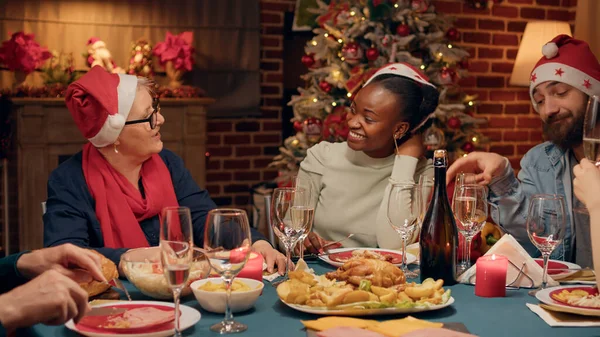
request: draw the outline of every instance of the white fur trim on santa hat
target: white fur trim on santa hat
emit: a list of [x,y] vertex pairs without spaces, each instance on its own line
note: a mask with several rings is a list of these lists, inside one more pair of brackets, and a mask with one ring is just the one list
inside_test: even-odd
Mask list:
[[435,89],[435,86],[427,81],[421,75],[415,71],[410,67],[404,64],[400,63],[393,63],[395,64],[390,64],[380,69],[370,77],[364,85],[365,86],[369,84],[372,80],[378,76],[385,74],[391,74],[408,78],[420,83],[431,86]]
[[537,105],[533,97],[533,90],[540,84],[547,81],[555,81],[568,84],[590,96],[593,95],[600,95],[600,82],[587,74],[573,67],[560,63],[545,63],[534,69],[531,75],[530,82],[530,96],[535,110],[538,111]]
[[124,126],[130,112],[137,90],[137,86],[138,82],[137,77],[132,75],[118,74],[120,78],[119,84],[117,88],[118,102],[118,111],[113,114],[109,114],[100,131],[93,137],[88,140],[96,147],[103,147],[113,144],[117,139]]

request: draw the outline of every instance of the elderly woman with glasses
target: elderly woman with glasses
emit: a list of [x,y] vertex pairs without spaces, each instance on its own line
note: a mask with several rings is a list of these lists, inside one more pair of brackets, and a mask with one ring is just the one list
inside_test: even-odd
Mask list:
[[[118,264],[120,257],[127,249],[159,245],[160,211],[168,206],[185,206],[191,209],[195,243],[203,243],[203,231],[207,212],[216,207],[207,192],[196,184],[179,156],[164,148],[161,140],[160,129],[165,122],[157,99],[152,98],[151,82],[146,79],[129,75],[111,74],[98,65],[67,88],[66,104],[83,136],[89,140],[82,151],[61,164],[49,177],[48,188],[47,210],[44,216],[44,246],[54,246],[69,242],[79,246],[93,248]],[[275,263],[282,272],[285,268],[285,257],[274,249],[258,232],[253,231],[253,249],[263,255],[271,272]]]

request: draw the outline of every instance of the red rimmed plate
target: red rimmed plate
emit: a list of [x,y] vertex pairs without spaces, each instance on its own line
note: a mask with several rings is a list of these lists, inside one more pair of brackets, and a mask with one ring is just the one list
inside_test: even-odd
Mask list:
[[[108,303],[97,307],[116,307],[120,308],[124,307],[131,310],[119,315],[87,317],[75,325],[72,320],[65,324],[66,327],[83,335],[93,337],[103,337],[119,335],[131,337],[161,337],[172,336],[174,332],[174,304],[170,303],[151,301],[131,301],[133,302]],[[180,326],[182,331],[196,324],[200,319],[200,313],[195,309],[184,305],[180,305]],[[132,310],[136,317],[135,326],[122,328],[111,326],[110,322],[117,316],[123,316]]]
[[587,307],[576,305],[569,304],[555,299],[552,296],[552,294],[558,294],[564,290],[572,291],[575,290],[581,290],[585,291],[589,294],[593,295],[598,293],[597,289],[591,286],[561,286],[557,287],[554,287],[541,290],[536,294],[536,298],[545,304],[569,310],[569,312],[575,313],[583,315],[596,316],[600,316],[600,308]]
[[[376,248],[341,248],[337,249],[333,249],[329,250],[329,254],[318,257],[325,262],[337,267],[341,266],[353,256],[353,252],[357,250],[370,251],[376,252],[382,255],[390,258],[389,262],[397,266],[401,266],[402,260],[402,255],[399,251]],[[406,252],[406,263],[408,264],[412,263],[416,261],[416,256]]]
[[[548,274],[555,280],[560,280],[569,276],[581,269],[579,265],[572,263],[564,261],[556,260],[548,260]],[[543,268],[543,259],[539,258],[533,259]]]

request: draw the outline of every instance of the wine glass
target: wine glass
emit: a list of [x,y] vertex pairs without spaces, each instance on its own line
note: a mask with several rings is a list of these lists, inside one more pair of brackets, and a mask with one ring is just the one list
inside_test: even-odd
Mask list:
[[542,254],[543,260],[543,278],[540,288],[530,291],[529,295],[535,296],[538,291],[546,288],[547,284],[547,276],[548,260],[552,252],[564,239],[566,229],[565,206],[564,198],[562,196],[550,194],[536,194],[531,197],[528,212],[526,223],[527,232],[530,240]]
[[242,270],[248,259],[252,249],[251,237],[249,224],[246,211],[238,209],[229,209],[224,208],[210,210],[206,220],[204,240],[204,251],[213,270],[220,275],[224,282],[226,289],[226,308],[224,320],[210,327],[211,330],[222,334],[236,333],[247,330],[247,326],[233,320],[230,303],[231,295],[231,286],[236,275]]
[[160,228],[159,244],[163,271],[169,286],[173,292],[175,311],[175,332],[174,336],[181,337],[179,306],[181,292],[187,282],[194,252],[193,249],[193,236],[190,209],[186,207],[167,207],[162,210]]
[[[312,187],[311,182],[308,178],[300,176],[296,176],[295,181],[293,186],[298,190],[302,190],[304,194],[304,198],[306,198],[306,206],[312,206],[313,212],[315,205],[312,204],[311,196],[312,198]],[[306,226],[306,230],[300,237],[297,242],[299,246],[299,258],[304,258],[304,241],[308,235],[311,231],[313,226],[312,219],[309,226]]]
[[[459,187],[466,185],[476,185],[476,175],[473,173],[469,173],[461,172],[456,175],[455,180],[455,185],[454,192],[452,200],[452,207],[454,210],[454,200],[456,196],[456,193]],[[467,270],[470,264],[470,260],[467,260],[467,255],[470,256],[470,252],[467,251],[468,249],[466,242],[466,238],[463,234],[464,241],[465,241],[462,247],[462,259],[458,266],[458,274],[459,274]]]
[[420,193],[420,185],[408,182],[406,183],[395,183],[391,185],[387,208],[387,214],[388,220],[392,228],[400,235],[402,243],[402,264],[401,269],[407,278],[416,278],[418,274],[408,269],[406,265],[406,243],[407,239],[412,237],[412,233],[419,222],[419,218],[421,215],[421,209],[422,201]]
[[284,246],[286,251],[286,268],[284,278],[287,278],[290,267],[291,251],[302,235],[307,234],[312,228],[314,213],[314,207],[309,205],[308,193],[305,189],[299,188],[277,188],[273,190],[271,213],[273,230]]
[[465,237],[466,255],[466,271],[470,266],[470,256],[472,239],[481,229],[485,225],[488,215],[487,192],[487,187],[476,185],[463,185],[455,189],[453,201],[453,212],[457,220],[457,225],[459,232]]
[[[600,97],[595,95],[594,95],[589,98],[584,119],[583,140],[583,148],[585,157],[597,166],[600,164],[600,121],[599,117],[600,101]],[[573,210],[579,213],[590,214],[584,205],[583,207],[574,207]]]

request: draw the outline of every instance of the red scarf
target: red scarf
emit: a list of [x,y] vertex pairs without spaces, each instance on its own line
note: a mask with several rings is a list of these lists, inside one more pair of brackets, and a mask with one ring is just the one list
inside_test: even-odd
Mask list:
[[105,247],[112,248],[129,248],[148,247],[149,245],[139,223],[144,220],[159,215],[163,207],[179,205],[176,197],[169,170],[159,155],[155,154],[143,163],[140,173],[145,194],[145,200],[139,191],[122,175],[114,169],[96,148],[89,142],[84,146],[83,155],[83,171],[89,190],[96,203],[95,209],[101,228]]

